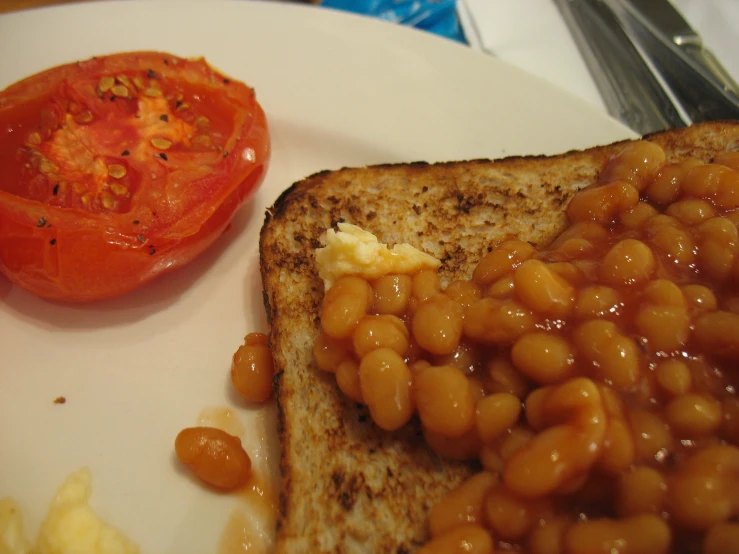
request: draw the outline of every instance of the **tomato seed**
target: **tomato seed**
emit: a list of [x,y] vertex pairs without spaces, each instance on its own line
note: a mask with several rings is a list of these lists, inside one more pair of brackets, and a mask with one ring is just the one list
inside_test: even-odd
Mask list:
[[121,165],[115,164],[111,164],[113,165],[108,166],[108,174],[115,179],[119,179],[125,176],[127,172],[125,167]]
[[124,97],[128,97],[129,93],[128,88],[124,85],[116,85],[111,88],[111,91],[114,95]]
[[169,149],[172,145],[172,142],[166,139],[160,138],[155,138],[150,141],[152,145],[156,148],[163,150]]
[[128,188],[120,184],[116,183],[109,183],[109,187],[112,192],[117,196],[123,196],[127,194],[128,192]]
[[98,86],[99,91],[104,93],[111,89],[115,85],[115,81],[111,76],[107,76],[100,79]]
[[103,192],[102,194],[101,192],[101,204],[102,204],[104,208],[108,209],[112,208],[114,204],[114,200],[112,196],[108,193],[107,192]]

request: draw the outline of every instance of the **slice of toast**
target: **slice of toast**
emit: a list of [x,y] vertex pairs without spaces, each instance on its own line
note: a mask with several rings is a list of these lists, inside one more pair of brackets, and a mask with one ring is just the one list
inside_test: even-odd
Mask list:
[[[324,290],[315,266],[314,253],[326,229],[340,221],[353,223],[376,234],[383,243],[406,242],[442,260],[442,282],[469,276],[476,263],[497,242],[512,235],[540,246],[551,241],[567,226],[564,210],[572,193],[594,182],[603,165],[625,142],[549,157],[517,157],[496,161],[480,160],[434,164],[418,163],[352,168],[317,173],[287,189],[267,213],[260,241],[261,270],[276,370],[282,481],[276,552],[281,553],[411,553],[427,540],[427,512],[443,495],[475,470],[471,465],[441,459],[425,446],[417,422],[396,433],[383,432],[373,425],[367,411],[340,394],[332,375],[323,374],[313,365],[311,348],[319,329],[319,306]],[[646,137],[663,147],[670,162],[692,157],[710,162],[718,152],[739,150],[739,122],[714,122]]]

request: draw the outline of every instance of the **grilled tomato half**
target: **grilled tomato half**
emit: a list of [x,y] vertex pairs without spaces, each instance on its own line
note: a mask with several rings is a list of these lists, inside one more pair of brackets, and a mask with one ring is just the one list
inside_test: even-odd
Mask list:
[[0,270],[15,284],[39,296],[63,301],[78,302],[114,297],[131,290],[165,272],[189,263],[222,233],[236,211],[263,181],[270,155],[270,141],[266,118],[251,88],[218,72],[202,59],[184,59],[160,52],[136,52],[104,56],[56,67],[27,78],[0,92]]

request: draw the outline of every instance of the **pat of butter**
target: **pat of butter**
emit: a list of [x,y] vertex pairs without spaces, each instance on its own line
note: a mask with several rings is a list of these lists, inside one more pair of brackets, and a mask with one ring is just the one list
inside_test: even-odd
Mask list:
[[421,251],[408,244],[397,244],[390,248],[386,244],[380,243],[375,235],[357,226],[345,223],[338,223],[339,232],[329,229],[326,234],[326,246],[316,250],[316,259],[319,275],[324,282],[327,291],[339,277],[350,275],[355,275],[370,280],[390,274],[411,274],[424,269],[435,269],[442,265],[440,261],[432,256]]
[[82,469],[70,475],[61,486],[52,502],[47,516],[41,525],[36,546],[32,546],[23,535],[21,514],[13,499],[0,499],[0,554],[139,554],[140,548],[118,530],[105,524],[89,507],[88,502],[91,492],[91,475],[88,469]]

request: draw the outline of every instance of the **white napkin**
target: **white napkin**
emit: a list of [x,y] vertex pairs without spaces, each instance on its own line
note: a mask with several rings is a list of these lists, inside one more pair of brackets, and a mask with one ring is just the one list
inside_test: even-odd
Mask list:
[[[605,110],[605,106],[584,62],[553,0],[458,0],[458,12],[461,24],[472,47],[485,51],[528,72],[538,76],[577,96],[595,106]],[[674,4],[701,35],[706,46],[710,48],[735,79],[739,79],[739,58],[734,54],[739,37],[739,0],[673,0]]]

